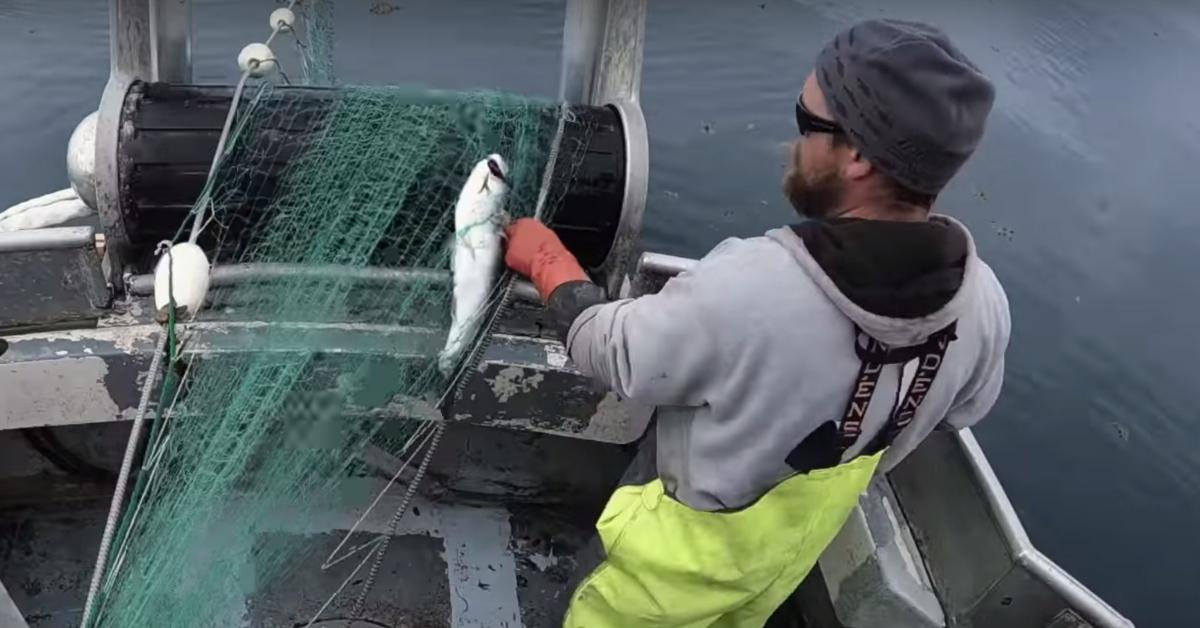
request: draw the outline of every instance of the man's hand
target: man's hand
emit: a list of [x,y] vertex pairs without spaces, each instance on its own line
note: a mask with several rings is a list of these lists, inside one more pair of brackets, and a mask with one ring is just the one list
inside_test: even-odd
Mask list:
[[568,251],[554,232],[542,223],[532,218],[523,218],[512,222],[506,230],[508,241],[505,263],[514,271],[531,279],[543,301],[547,300],[554,290],[563,284],[574,281],[591,281],[572,254]]

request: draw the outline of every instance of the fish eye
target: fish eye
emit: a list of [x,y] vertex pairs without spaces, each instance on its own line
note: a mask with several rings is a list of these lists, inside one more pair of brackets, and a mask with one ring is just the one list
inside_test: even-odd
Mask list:
[[487,159],[487,165],[491,174],[502,181],[507,182],[507,180],[502,169],[497,161],[493,159]]

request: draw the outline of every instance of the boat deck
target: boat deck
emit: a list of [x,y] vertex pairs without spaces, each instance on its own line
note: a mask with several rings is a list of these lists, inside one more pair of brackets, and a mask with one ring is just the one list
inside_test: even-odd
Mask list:
[[[557,507],[489,504],[486,497],[451,502],[425,496],[416,498],[392,539],[378,578],[366,599],[362,616],[374,622],[362,625],[420,628],[446,626],[554,626],[552,612],[574,566],[574,555],[591,533],[586,519],[566,517]],[[45,462],[15,430],[0,433],[5,472],[26,471],[0,480],[0,578],[31,628],[72,628],[77,626],[111,498],[111,483],[69,476]],[[305,548],[285,576],[269,583],[253,582],[253,574],[244,576],[246,588],[259,591],[239,608],[229,608],[231,624],[267,628],[304,626],[351,574],[359,561],[352,558],[323,571],[321,564],[354,525],[358,511],[309,513],[301,518],[281,512],[271,531],[260,534],[253,543],[290,542],[303,535]],[[92,439],[87,460],[100,468],[116,469],[123,426],[83,426],[62,438],[78,448],[86,434],[103,434],[108,446]],[[350,538],[350,547],[369,541],[385,530],[404,490],[395,486]],[[337,618],[349,615],[367,568],[363,568],[314,625],[333,626]],[[386,481],[371,477],[350,479],[347,492],[373,496]]]
[[[251,573],[229,584],[258,592],[228,610],[228,625],[258,628],[303,628],[331,594],[350,578],[346,588],[313,625],[325,628],[437,628],[442,627],[551,628],[564,604],[577,555],[591,536],[599,489],[582,488],[573,504],[534,489],[541,480],[509,476],[502,485],[481,472],[463,471],[471,447],[450,446],[446,457],[456,459],[458,472],[451,488],[447,488],[446,459],[432,468],[426,493],[414,500],[398,527],[358,621],[347,620],[369,567],[350,577],[359,561],[355,558],[322,570],[322,564],[355,523],[360,511],[315,512],[300,517],[281,512],[271,528],[248,543],[292,542],[302,535],[305,548],[286,575],[268,583],[257,583]],[[25,434],[15,430],[0,432],[0,580],[30,628],[77,628],[112,493],[111,480],[63,473],[61,456],[75,456],[95,467],[91,475],[118,468],[128,424],[110,424],[53,428],[61,448],[58,467],[36,451]],[[384,532],[404,490],[396,485],[351,537],[348,547],[364,544]],[[366,477],[348,480],[347,493],[368,497],[355,503],[366,503],[385,483],[384,478]],[[781,614],[773,626],[803,626]],[[517,501],[500,501],[500,494],[521,495]]]
[[[574,564],[574,553],[587,537],[587,528],[556,517],[544,508],[512,513],[494,507],[442,506],[419,501],[391,541],[378,578],[367,597],[362,615],[372,626],[434,628],[446,626],[547,627],[556,625],[552,616]],[[0,510],[0,577],[31,628],[75,628],[78,624],[109,501],[101,490],[72,499]],[[323,521],[295,522],[263,535],[259,542],[288,541],[295,535],[304,535],[307,547],[290,574],[266,585],[240,608],[229,609],[232,625],[274,628],[304,627],[333,591],[337,590],[358,564],[355,559],[322,571],[321,564],[353,524],[353,513],[332,513]],[[365,568],[314,626],[354,625],[334,621],[350,615]],[[391,513],[386,507],[350,538],[351,545],[367,542],[383,529]]]

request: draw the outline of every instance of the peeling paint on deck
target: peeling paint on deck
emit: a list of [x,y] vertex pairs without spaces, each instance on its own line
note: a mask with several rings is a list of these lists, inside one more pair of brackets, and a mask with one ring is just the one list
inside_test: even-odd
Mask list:
[[530,392],[538,388],[545,378],[544,374],[536,371],[530,375],[526,375],[526,369],[518,366],[511,366],[500,371],[490,383],[491,389],[500,403],[505,403],[516,394]]
[[80,357],[55,360],[53,364],[39,361],[8,364],[0,364],[0,381],[4,382],[4,403],[0,404],[0,424],[7,428],[34,427],[43,424],[42,417],[52,415],[71,416],[71,422],[80,423],[110,421],[122,418],[123,413],[131,408],[123,408],[113,399],[105,382],[109,375],[109,365],[100,357]]

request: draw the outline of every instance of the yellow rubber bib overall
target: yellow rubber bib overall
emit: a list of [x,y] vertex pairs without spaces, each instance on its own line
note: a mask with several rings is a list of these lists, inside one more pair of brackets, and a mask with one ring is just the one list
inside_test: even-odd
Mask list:
[[[827,431],[831,463],[784,480],[747,508],[732,512],[709,512],[694,510],[665,494],[661,480],[616,489],[596,524],[607,558],[575,588],[564,622],[565,628],[758,628],[792,594],[842,527],[872,477],[887,446],[910,421],[930,385],[955,330],[953,325],[920,346],[890,353],[872,340],[862,352],[863,363],[856,386],[841,422]],[[914,379],[869,452],[841,465],[836,463],[848,446],[857,440],[882,364],[920,360]]]
[[641,486],[620,487],[610,499],[597,525],[608,558],[574,592],[564,624],[565,628],[702,628],[761,627],[780,604],[794,591],[841,528],[871,478],[883,452],[831,468],[816,470],[785,480],[749,508],[729,513],[695,511],[664,494],[660,479]]

